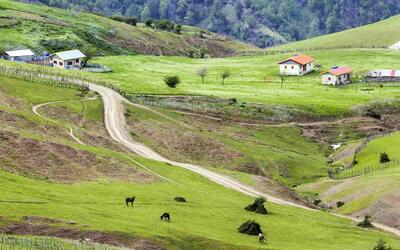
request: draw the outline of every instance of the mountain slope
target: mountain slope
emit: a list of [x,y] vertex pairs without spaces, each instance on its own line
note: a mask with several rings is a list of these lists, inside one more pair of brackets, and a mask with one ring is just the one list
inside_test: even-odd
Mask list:
[[221,0],[207,1],[185,0],[141,0],[131,1],[109,0],[89,0],[85,1],[77,0],[66,1],[62,0],[28,0],[68,9],[82,10],[102,13],[106,15],[119,14],[129,16],[135,16],[144,22],[147,18],[160,19],[168,19],[183,24],[206,28],[212,31],[229,35],[241,40],[253,43],[261,47],[265,47],[290,41],[300,40],[319,35],[340,31],[365,24],[373,23],[400,13],[400,5],[397,0],[355,0],[351,1],[345,0],[330,1],[326,0],[305,0],[301,1],[289,0],[250,1],[240,0]]
[[271,50],[300,50],[324,49],[347,48],[386,48],[400,41],[400,15],[395,16],[379,22],[348,30],[341,32],[313,38],[306,40],[287,44],[272,48]]
[[39,52],[46,50],[50,52],[78,48],[90,55],[142,54],[161,55],[188,55],[201,49],[205,49],[211,56],[224,56],[233,54],[238,51],[249,49],[257,49],[253,46],[247,45],[213,33],[190,27],[183,27],[181,35],[166,31],[157,31],[143,26],[137,27],[96,15],[71,11],[31,4],[26,4],[10,1],[0,1],[0,50],[28,47]]
[[[121,238],[113,244],[134,248],[138,246],[128,244],[137,241],[144,242],[153,249],[164,247],[171,249],[205,249],[213,247],[219,249],[257,249],[261,248],[284,249],[344,249],[351,244],[352,249],[370,249],[380,237],[386,238],[395,247],[399,247],[395,237],[376,231],[359,229],[353,226],[348,220],[330,215],[321,211],[311,211],[268,203],[269,215],[250,214],[242,208],[253,200],[239,193],[221,187],[193,173],[170,165],[144,159],[136,155],[130,154],[119,148],[109,149],[114,145],[98,143],[108,138],[98,137],[96,146],[85,133],[94,128],[84,120],[84,126],[75,126],[79,135],[88,145],[80,145],[65,136],[63,124],[79,124],[85,113],[90,116],[92,122],[102,122],[101,109],[82,109],[79,99],[74,90],[62,88],[57,88],[4,78],[0,78],[0,109],[5,116],[0,117],[2,122],[0,143],[8,145],[12,142],[21,142],[25,147],[10,147],[4,155],[8,157],[8,162],[0,161],[1,199],[0,232],[54,236],[71,237],[89,232],[88,239],[106,240],[115,234]],[[55,166],[65,173],[59,177],[64,178],[70,176],[82,177],[81,171],[91,171],[93,167],[85,168],[86,164],[78,161],[78,157],[71,156],[75,151],[90,155],[84,159],[95,164],[110,159],[120,163],[115,166],[107,164],[101,168],[107,174],[119,173],[118,165],[142,175],[141,178],[126,179],[116,178],[109,179],[107,175],[94,175],[94,179],[66,181],[62,179],[44,178],[49,172],[44,171],[37,175],[31,175],[31,171],[44,165]],[[240,234],[235,230],[240,224],[249,219],[256,219],[261,225],[268,238],[268,244],[260,245],[255,237]],[[53,107],[43,107],[41,113],[59,122],[55,124],[35,115],[31,110],[31,103],[38,104],[56,100],[66,101]],[[136,163],[121,156],[119,152],[125,154],[154,171],[179,183],[179,184],[158,178],[143,169]],[[40,160],[41,164],[26,164],[24,171],[15,171],[13,163],[24,157],[31,161]],[[74,171],[70,171],[59,163],[62,156],[73,160],[78,164]],[[160,222],[159,215],[166,211],[172,214],[172,223]],[[133,195],[137,197],[133,208],[127,208],[123,198]],[[27,148],[31,144],[38,145],[44,144],[52,146],[50,150],[45,148],[41,154],[36,151],[39,147]],[[188,203],[177,203],[172,198],[179,195],[188,199]],[[18,150],[25,150],[25,155],[21,154]],[[100,232],[104,237],[96,237]],[[319,240],[314,240],[317,233]],[[79,102],[68,102],[73,99]],[[87,100],[96,102],[100,100]]]

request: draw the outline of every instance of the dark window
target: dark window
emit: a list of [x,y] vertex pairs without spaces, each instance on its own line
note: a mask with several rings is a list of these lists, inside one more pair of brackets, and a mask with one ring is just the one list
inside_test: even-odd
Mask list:
[[291,69],[294,69],[294,66],[291,66]]
[[59,64],[61,66],[63,66],[63,62],[60,61]]
[[73,64],[72,61],[70,61],[66,63],[68,64],[66,65],[72,65]]
[[76,63],[79,63],[79,59],[76,59]]

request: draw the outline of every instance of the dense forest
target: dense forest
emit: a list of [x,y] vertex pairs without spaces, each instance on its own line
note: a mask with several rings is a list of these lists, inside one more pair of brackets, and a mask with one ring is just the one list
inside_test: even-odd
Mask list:
[[250,42],[261,47],[265,47],[284,42],[304,39],[310,37],[339,31],[349,28],[378,21],[400,13],[400,0],[267,0],[26,0],[32,2],[40,2],[52,6],[99,13],[110,16],[115,15],[134,16],[143,22],[148,19],[168,19],[180,24],[184,24],[201,27],[216,32],[228,35],[244,41]]

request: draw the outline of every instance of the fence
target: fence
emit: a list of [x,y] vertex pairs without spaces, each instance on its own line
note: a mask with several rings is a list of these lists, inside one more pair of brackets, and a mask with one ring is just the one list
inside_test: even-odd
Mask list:
[[[385,137],[398,133],[397,131],[393,133],[382,134],[370,136],[363,140],[361,144],[357,146],[357,147],[354,151],[353,158],[350,164],[351,165],[346,166],[347,168],[343,170],[336,173],[334,173],[330,176],[334,179],[343,179],[352,177],[372,172],[378,170],[386,169],[388,167],[384,168],[381,166],[386,164],[381,164],[374,166],[369,166],[361,168],[353,168],[356,162],[356,158],[357,154],[363,150],[371,140],[372,140]],[[400,162],[396,161],[393,161],[388,163],[393,164],[397,165],[396,166],[400,164]]]
[[4,235],[0,235],[0,250],[117,250],[122,248],[120,248],[92,243],[83,243],[61,239],[45,237],[34,237],[30,236],[28,237],[18,236]]
[[387,49],[387,47],[383,46],[377,46],[373,45],[365,46],[352,46],[348,45],[350,46],[336,46],[320,47],[310,48],[296,49],[276,50],[268,50],[268,49],[261,51],[244,51],[236,53],[234,56],[248,56],[267,55],[273,55],[280,54],[295,53],[306,52],[319,51],[323,51],[337,49]]
[[337,179],[337,180],[349,178],[358,176],[378,171],[381,171],[389,168],[400,167],[400,161],[392,161],[390,162],[376,165],[372,166],[366,166],[364,167],[347,169],[338,173],[333,174],[332,177],[333,179]]

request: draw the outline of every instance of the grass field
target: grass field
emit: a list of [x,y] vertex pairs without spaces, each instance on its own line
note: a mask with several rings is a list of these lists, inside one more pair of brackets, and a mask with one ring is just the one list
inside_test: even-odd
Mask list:
[[[35,178],[29,178],[0,170],[0,213],[3,219],[20,222],[22,216],[38,216],[76,222],[75,230],[94,230],[111,232],[115,231],[146,238],[155,243],[166,246],[171,249],[189,248],[194,249],[205,249],[209,248],[228,249],[240,248],[245,249],[265,248],[270,249],[345,249],[351,245],[350,249],[361,249],[372,248],[379,237],[386,238],[395,248],[400,246],[395,238],[378,232],[368,231],[356,228],[347,220],[333,216],[323,212],[314,212],[267,203],[267,207],[271,213],[266,216],[248,213],[242,208],[253,200],[248,197],[221,187],[203,178],[179,168],[143,159],[134,155],[129,156],[160,174],[180,183],[176,184],[167,181],[155,180],[145,183],[132,182],[99,178],[92,181],[76,182],[72,184],[46,181]],[[65,144],[73,148],[93,153],[99,157],[106,156],[122,161],[138,171],[143,171],[120,155],[116,151],[97,146],[83,146],[62,138],[55,133],[45,138],[32,132],[44,126],[47,122],[34,116],[30,111],[27,104],[58,100],[69,100],[74,98],[76,91],[67,89],[58,89],[40,85],[33,85],[19,81],[0,78],[0,87],[4,101],[12,102],[4,97],[17,95],[19,100],[25,103],[16,102],[9,108],[0,104],[3,111],[12,113],[17,112],[27,120],[33,121],[34,125],[28,127],[2,128],[32,140],[51,142]],[[259,246],[256,238],[237,233],[236,228],[247,219],[255,219],[260,223],[268,238],[268,244]],[[134,208],[126,208],[123,199],[127,196],[136,195],[137,199]],[[161,223],[158,216],[165,211],[171,213],[172,223]],[[189,202],[184,204],[173,202],[174,196],[184,196]],[[14,109],[19,105],[27,107],[20,112]],[[70,107],[69,112],[76,112],[75,107]]]
[[288,185],[303,183],[327,175],[327,164],[318,146],[301,135],[301,130],[295,126],[281,127],[248,127],[235,124],[224,123],[189,115],[185,115],[164,109],[156,110],[173,119],[167,119],[161,116],[139,108],[128,106],[128,122],[131,126],[131,130],[136,140],[144,142],[162,154],[179,161],[190,162],[206,166],[235,170],[240,170],[245,172],[265,175]]
[[351,29],[336,33],[313,38],[302,41],[290,43],[271,48],[270,50],[293,51],[300,51],[318,49],[353,48],[372,48],[370,47],[386,48],[400,41],[400,29],[399,25],[400,21],[400,15],[395,16],[379,22]]
[[[278,72],[277,62],[290,56],[290,53],[264,56],[238,57],[219,59],[208,59],[200,60],[176,57],[127,56],[115,57],[99,57],[93,61],[112,67],[113,73],[101,75],[102,78],[110,80],[116,85],[131,93],[176,94],[204,95],[228,98],[236,98],[241,101],[294,107],[313,114],[325,116],[348,114],[354,105],[361,104],[383,98],[395,98],[400,96],[400,87],[384,87],[380,92],[378,86],[373,87],[360,84],[354,84],[341,88],[322,86],[319,73],[313,73],[303,77],[293,77],[287,78],[282,87]],[[315,58],[316,62],[328,68],[335,64],[348,66],[354,68],[354,75],[364,75],[368,70],[376,68],[400,68],[398,58],[400,52],[384,50],[359,50],[337,50],[310,52],[309,54]],[[182,83],[175,89],[170,89],[164,84],[163,79],[166,75],[176,75],[180,76]],[[198,70],[204,67],[208,68],[208,75],[205,79],[205,83],[201,84],[201,78],[197,74]],[[222,85],[221,73],[226,70],[231,71],[231,76],[226,79],[226,83]],[[372,91],[362,91],[368,88],[372,88]]]

